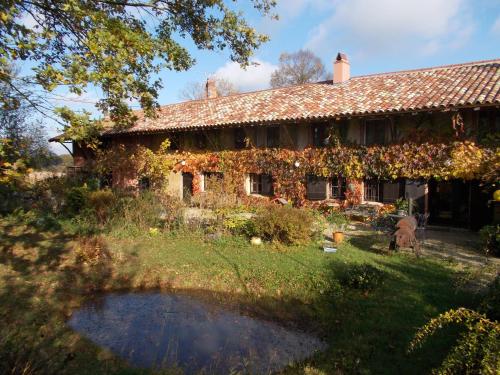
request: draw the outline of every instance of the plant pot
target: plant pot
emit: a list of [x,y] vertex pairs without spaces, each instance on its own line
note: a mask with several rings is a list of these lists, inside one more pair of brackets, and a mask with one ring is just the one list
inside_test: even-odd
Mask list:
[[344,238],[344,233],[339,231],[334,231],[333,234],[333,239],[336,244],[339,244],[343,242]]
[[403,216],[407,214],[406,210],[397,210],[397,214]]

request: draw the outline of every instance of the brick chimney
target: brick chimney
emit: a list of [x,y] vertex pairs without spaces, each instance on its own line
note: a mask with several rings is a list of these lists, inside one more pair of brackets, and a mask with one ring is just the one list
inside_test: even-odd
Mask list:
[[349,80],[350,76],[350,65],[346,54],[339,52],[335,60],[334,64],[333,83],[341,83]]
[[215,98],[219,95],[217,95],[216,83],[214,79],[212,78],[208,78],[206,84],[206,98],[211,99],[211,98]]

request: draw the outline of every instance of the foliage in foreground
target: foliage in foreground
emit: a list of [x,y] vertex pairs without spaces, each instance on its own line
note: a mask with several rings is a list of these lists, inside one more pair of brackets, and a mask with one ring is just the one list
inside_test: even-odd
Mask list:
[[[108,1],[64,0],[58,1],[16,0],[0,2],[0,46],[8,46],[0,49],[0,67],[10,60],[32,61],[33,75],[16,79],[1,67],[0,78],[20,91],[27,83],[35,83],[39,92],[51,93],[59,87],[66,87],[69,92],[80,95],[91,85],[100,88],[106,95],[97,105],[100,110],[109,112],[109,117],[119,125],[130,125],[135,118],[126,102],[130,99],[136,99],[149,117],[153,116],[161,80],[155,76],[162,69],[181,71],[189,68],[196,62],[182,42],[189,38],[198,48],[208,50],[229,50],[230,59],[246,66],[254,50],[268,40],[267,36],[259,33],[248,23],[243,14],[234,10],[233,6],[224,0],[199,1]],[[65,107],[58,111],[60,116],[72,125],[64,134],[68,137],[78,141],[94,135],[90,112],[80,114]],[[275,4],[274,0],[251,0],[253,6],[260,15],[268,15]],[[45,102],[35,105],[40,112],[48,112]],[[144,20],[146,14],[154,17],[154,25]],[[5,106],[11,103],[0,95],[0,105]]]
[[460,325],[465,331],[460,336],[456,344],[451,350],[439,368],[436,369],[432,372],[440,374],[496,374],[500,366],[500,323],[487,319],[485,315],[480,314],[475,311],[464,308],[460,308],[455,310],[450,310],[432,319],[416,333],[415,337],[410,345],[410,352],[422,346],[429,337],[433,335],[444,326],[452,324]]

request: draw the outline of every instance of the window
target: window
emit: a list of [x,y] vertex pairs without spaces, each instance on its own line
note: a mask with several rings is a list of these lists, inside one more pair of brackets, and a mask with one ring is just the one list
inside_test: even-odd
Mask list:
[[245,130],[242,128],[237,128],[235,129],[234,130],[234,141],[235,149],[244,149],[246,146],[246,137]]
[[180,135],[177,133],[172,133],[168,138],[170,142],[170,145],[169,150],[176,151],[174,150],[179,150],[180,146]]
[[205,172],[204,175],[204,191],[213,191],[218,189],[216,188],[221,185],[223,178],[223,174],[219,172]]
[[313,133],[313,146],[316,147],[323,147],[327,145],[328,141],[328,139],[327,128],[325,124],[315,124],[317,125],[313,125],[312,129]]
[[213,129],[205,132],[206,144],[207,148],[211,149],[212,150],[220,150],[221,148],[221,133],[220,129]]
[[250,174],[250,194],[270,195],[274,195],[273,189],[273,185],[272,176],[268,174]]
[[332,177],[331,188],[331,198],[338,199],[345,199],[346,185],[346,179],[342,177],[334,177],[333,179]]
[[370,120],[365,122],[365,145],[376,145],[385,143],[385,136],[387,121],[385,120]]
[[195,144],[198,149],[206,149],[207,147],[207,135],[204,133],[197,133],[194,135],[195,139]]
[[313,175],[307,175],[306,180],[306,191],[307,199],[312,200],[323,200],[327,198],[327,178],[320,177]]
[[404,185],[403,187],[403,191],[401,191],[401,183],[399,182],[385,182],[382,186],[382,202],[385,203],[393,203],[399,198],[404,196]]
[[380,196],[381,188],[380,190],[381,184],[379,181],[375,180],[368,180],[364,182],[364,200],[369,201],[374,201],[379,202],[381,201]]
[[479,112],[477,139],[478,143],[486,145],[495,145],[499,143],[500,137],[500,113],[497,111],[486,111],[488,110]]
[[364,199],[368,201],[374,201],[384,203],[394,203],[399,197],[404,197],[405,189],[405,180],[396,181],[392,182],[373,180],[366,180],[364,183]]
[[267,131],[267,144],[266,142],[267,147],[271,148],[275,148],[280,146],[280,128],[278,127],[270,127],[266,129]]
[[332,145],[343,144],[347,143],[348,142],[348,138],[349,122],[347,121],[343,121],[341,122],[337,122],[333,123],[330,129],[330,135],[329,133],[328,143]]

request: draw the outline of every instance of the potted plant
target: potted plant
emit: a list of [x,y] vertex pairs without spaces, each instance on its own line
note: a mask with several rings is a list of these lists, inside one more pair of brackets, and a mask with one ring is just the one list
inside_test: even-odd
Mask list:
[[398,215],[407,215],[409,211],[409,201],[403,198],[399,198],[395,201],[394,205],[396,209]]
[[333,231],[332,235],[333,241],[337,244],[343,243],[344,238],[344,234],[345,228],[349,221],[347,216],[343,213],[338,211],[332,211],[327,218],[328,222],[333,225]]

